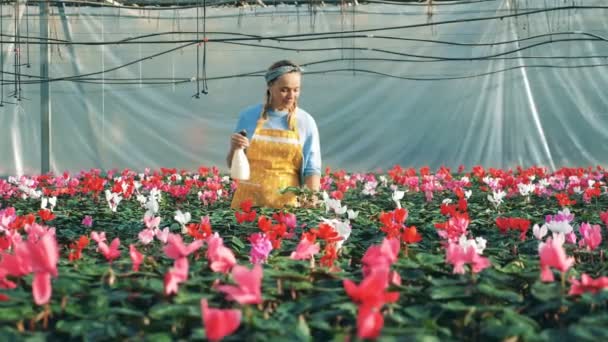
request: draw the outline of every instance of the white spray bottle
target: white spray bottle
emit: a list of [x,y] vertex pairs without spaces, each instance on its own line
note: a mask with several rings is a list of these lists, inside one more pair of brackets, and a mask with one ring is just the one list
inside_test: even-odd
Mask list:
[[[232,159],[231,170],[230,169],[231,174],[231,178],[241,180],[248,180],[250,176],[250,170],[249,163],[247,157],[243,148],[239,148],[234,151]],[[238,133],[247,138],[247,134],[245,130],[244,129]]]

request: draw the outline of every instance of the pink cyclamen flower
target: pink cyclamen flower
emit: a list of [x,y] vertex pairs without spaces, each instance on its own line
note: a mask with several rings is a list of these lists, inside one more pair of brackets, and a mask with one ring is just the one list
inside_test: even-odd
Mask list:
[[251,250],[250,254],[252,263],[256,264],[264,262],[267,260],[268,256],[273,249],[272,243],[268,237],[263,233],[255,233],[249,236],[249,240],[251,243]]
[[263,277],[263,270],[261,264],[256,264],[251,271],[244,266],[235,265],[232,270],[232,275],[237,286],[229,285],[223,285],[216,287],[220,291],[226,293],[228,300],[234,300],[241,304],[257,304],[262,303],[261,286],[261,281]]
[[188,277],[189,266],[188,261],[186,257],[178,258],[174,263],[174,267],[170,268],[168,272],[165,274],[164,283],[164,291],[165,295],[177,294],[179,285],[181,283],[187,281]]
[[593,293],[597,293],[602,290],[608,288],[608,277],[603,276],[596,279],[591,278],[591,277],[584,273],[583,273],[581,277],[581,281],[573,278],[571,281],[572,285],[568,295],[579,295],[588,292]]
[[221,309],[209,308],[208,305],[207,299],[201,299],[201,306],[202,320],[205,330],[206,338],[212,341],[218,341],[225,337],[234,333],[240,325],[242,315],[240,310],[232,309]]
[[455,243],[449,243],[449,244],[446,250],[446,262],[453,265],[453,274],[464,274],[465,272],[464,265],[469,264],[473,273],[478,273],[491,265],[489,259],[477,254],[474,246],[468,246],[464,247]]
[[32,286],[34,300],[37,305],[42,305],[48,303],[51,297],[52,292],[51,281],[51,276],[57,276],[57,265],[59,258],[58,246],[53,232],[46,232],[40,239],[36,241],[28,240],[29,258],[31,258],[31,265],[34,276]]
[[115,237],[109,246],[107,245],[105,241],[101,242],[98,243],[98,248],[99,250],[110,263],[119,257],[121,253],[119,249],[120,243],[120,239]]
[[587,223],[582,223],[579,230],[582,236],[581,240],[579,242],[579,247],[585,247],[589,250],[594,250],[600,245],[602,240],[601,229],[600,225],[591,225]]
[[91,233],[91,239],[98,243],[105,242],[106,240],[106,236],[105,232],[97,233],[99,232],[94,231],[92,232]]
[[188,245],[183,244],[182,236],[177,234],[169,234],[167,239],[167,243],[163,249],[166,255],[170,258],[176,260],[180,258],[186,257],[197,250],[203,245],[204,241],[202,240],[196,240]]
[[565,242],[572,244],[576,244],[577,240],[576,234],[575,235],[574,231],[573,231],[565,235]]
[[92,227],[93,223],[93,220],[91,216],[90,215],[86,215],[83,219],[81,223],[86,227]]
[[38,305],[42,305],[48,303],[52,295],[51,276],[55,277],[58,275],[57,266],[59,258],[59,251],[55,236],[54,230],[35,224],[30,227],[27,241],[15,241],[13,244],[13,254],[0,253],[0,288],[15,288],[16,284],[4,277],[9,276],[21,277],[28,274],[33,273],[32,292],[34,298],[34,302]]
[[158,228],[161,220],[161,217],[155,217],[152,215],[147,215],[143,218],[145,226],[149,229],[153,229]]
[[378,309],[365,305],[361,305],[359,308],[357,318],[357,336],[362,339],[376,339],[380,334],[384,324],[383,314]]
[[133,270],[134,272],[138,272],[140,266],[143,261],[143,254],[136,249],[135,245],[131,244],[129,246],[129,251],[133,266]]
[[139,240],[142,244],[147,245],[153,241],[156,234],[156,232],[152,229],[147,228],[142,230],[141,230],[138,235]]
[[562,241],[556,240],[552,238],[548,238],[546,242],[540,244],[539,249],[541,272],[541,280],[544,282],[550,282],[554,281],[554,276],[550,268],[552,267],[564,273],[574,264],[574,258],[568,257],[563,247]]
[[299,243],[294,252],[292,252],[290,258],[294,260],[302,260],[309,259],[319,252],[320,248],[319,244],[310,242],[307,238],[303,238]]
[[236,263],[236,259],[232,251],[228,248],[223,245],[223,239],[216,233],[207,239],[208,246],[207,253],[207,257],[209,261],[210,267],[214,272],[228,273]]
[[293,229],[296,227],[297,223],[297,217],[292,213],[286,213],[280,212],[282,213],[276,213],[273,215],[273,219],[279,223],[281,223],[285,224],[287,228]]
[[157,229],[155,231],[155,235],[157,239],[163,243],[167,243],[167,240],[170,233],[169,229],[166,226],[163,230]]
[[368,248],[361,261],[363,265],[362,266],[363,275],[367,276],[371,273],[372,269],[378,269],[380,268],[388,270],[393,263],[396,262],[400,249],[400,243],[399,239],[393,238],[384,238],[381,245],[373,245]]

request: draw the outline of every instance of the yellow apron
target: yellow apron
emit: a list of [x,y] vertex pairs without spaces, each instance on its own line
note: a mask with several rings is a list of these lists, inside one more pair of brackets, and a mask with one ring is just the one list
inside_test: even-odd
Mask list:
[[231,204],[232,209],[238,209],[241,202],[251,198],[254,206],[273,208],[281,208],[287,205],[295,206],[297,199],[293,193],[279,194],[280,190],[287,187],[300,187],[300,172],[303,160],[302,151],[297,126],[292,130],[270,129],[262,127],[266,121],[260,117],[258,121],[247,151],[247,156],[250,166],[250,179],[246,181],[240,180]]

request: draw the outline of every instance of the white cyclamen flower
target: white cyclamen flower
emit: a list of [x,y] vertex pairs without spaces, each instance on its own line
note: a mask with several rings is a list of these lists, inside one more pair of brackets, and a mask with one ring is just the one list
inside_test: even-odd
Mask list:
[[535,224],[533,227],[533,234],[537,240],[542,240],[543,237],[547,235],[548,229],[546,224],[545,224],[541,227],[540,228],[538,224]]
[[487,241],[482,237],[478,237],[475,239],[467,239],[466,235],[463,234],[459,239],[459,244],[463,249],[467,249],[468,247],[472,247],[474,248],[476,253],[480,255],[482,255],[484,250],[485,250],[487,243]]
[[395,190],[392,195],[392,199],[396,204],[397,208],[401,208],[401,204],[400,201],[404,196],[405,192],[403,191],[401,191]]

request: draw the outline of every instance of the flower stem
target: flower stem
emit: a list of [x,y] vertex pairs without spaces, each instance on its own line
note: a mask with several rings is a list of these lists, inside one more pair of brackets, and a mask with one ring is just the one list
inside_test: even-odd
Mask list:
[[251,331],[253,331],[253,312],[250,305],[246,305],[244,309],[245,309],[245,314],[248,326]]

